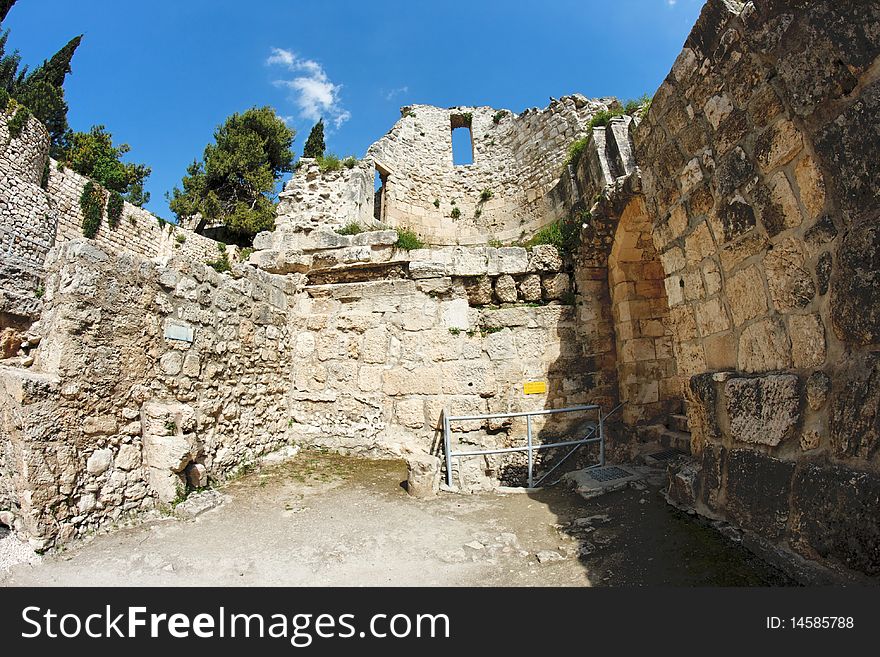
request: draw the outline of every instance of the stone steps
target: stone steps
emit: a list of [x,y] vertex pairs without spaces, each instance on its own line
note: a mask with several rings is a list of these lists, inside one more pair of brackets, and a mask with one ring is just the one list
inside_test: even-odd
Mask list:
[[690,433],[689,420],[687,415],[681,414],[670,414],[667,418],[666,426],[669,430],[685,433]]
[[691,434],[687,432],[678,431],[659,424],[654,425],[647,425],[638,427],[637,431],[640,442],[648,442],[655,443],[663,448],[673,448],[688,454],[691,454]]

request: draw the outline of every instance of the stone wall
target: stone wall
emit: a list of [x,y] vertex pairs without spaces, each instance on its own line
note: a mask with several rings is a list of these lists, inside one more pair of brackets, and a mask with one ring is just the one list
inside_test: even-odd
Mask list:
[[[351,222],[371,223],[376,202],[382,208],[375,221],[393,227],[409,227],[432,245],[473,245],[495,240],[506,243],[517,242],[559,217],[547,196],[562,175],[569,145],[586,133],[590,118],[600,109],[606,109],[614,99],[589,100],[578,94],[553,101],[546,109],[529,109],[519,115],[487,107],[457,107],[448,109],[422,105],[402,108],[402,117],[387,134],[370,147],[364,159],[353,169],[321,174],[316,165],[307,159],[285,188],[276,226],[283,229],[310,224],[324,224],[334,229]],[[472,133],[473,164],[453,165],[452,130],[459,127]],[[373,201],[374,174],[377,170],[384,181],[377,201]],[[488,198],[481,198],[484,191],[492,192]]]
[[[128,253],[145,258],[166,261],[173,257],[201,263],[216,259],[218,254],[217,242],[191,231],[178,228],[171,224],[161,220],[147,210],[125,202],[122,217],[115,229],[109,225],[105,211],[104,218],[98,231],[93,240],[98,247],[113,253]],[[80,206],[80,195],[89,179],[67,168],[61,168],[53,161],[50,167],[48,189],[52,203],[58,214],[57,238],[58,242],[82,238],[82,212]]]
[[880,574],[880,516],[876,507],[880,488],[880,386],[880,309],[878,206],[874,195],[880,181],[875,155],[880,121],[880,32],[880,8],[874,3],[709,1],[635,137],[647,208],[653,220],[653,240],[663,267],[678,372],[686,382],[694,449],[702,460],[702,469],[682,475],[689,483],[672,489],[705,512],[725,517],[771,542],[807,558],[873,575]]
[[[11,102],[7,113],[0,112],[0,331],[7,329],[23,329],[31,321],[37,318],[41,309],[40,288],[45,257],[54,242],[57,213],[41,184],[45,166],[48,161],[48,135],[40,122],[32,117],[26,123],[19,138],[10,138],[7,121],[14,115]],[[8,347],[0,347],[0,357],[8,356]]]
[[36,358],[31,368],[0,367],[0,427],[4,436],[0,478],[0,504],[36,547],[45,548],[172,501],[188,490],[221,480],[261,455],[288,444],[287,393],[291,363],[290,312],[298,278],[274,276],[247,266],[236,266],[234,276],[218,274],[204,265],[175,259],[166,267],[130,254],[109,254],[83,238],[57,246],[46,282],[46,310],[34,329],[43,338],[30,354]]

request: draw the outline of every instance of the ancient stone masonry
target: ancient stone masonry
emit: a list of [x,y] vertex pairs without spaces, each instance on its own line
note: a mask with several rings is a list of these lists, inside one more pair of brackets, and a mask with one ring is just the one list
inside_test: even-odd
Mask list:
[[[185,230],[165,228],[147,212],[127,205],[120,227],[102,226],[94,241],[81,238],[78,201],[85,179],[52,165],[44,182],[48,138],[36,122],[28,123],[20,139],[3,140],[6,120],[0,116],[1,320],[14,333],[0,370],[0,518],[44,549],[173,501],[191,490],[222,481],[274,449],[304,445],[409,459],[414,493],[431,496],[440,486],[441,414],[506,412],[597,403],[607,412],[621,405],[609,426],[609,454],[639,450],[640,441],[680,447],[692,461],[670,469],[669,499],[738,526],[753,548],[850,578],[880,575],[880,241],[876,147],[880,140],[880,10],[875,3],[710,1],[645,116],[618,116],[588,133],[592,116],[617,101],[570,96],[518,115],[485,107],[406,107],[400,120],[358,160],[330,172],[304,159],[281,195],[275,230],[257,235],[249,260],[220,275],[203,263],[216,255],[217,243]],[[462,492],[522,481],[519,458],[498,455],[456,461],[453,482]],[[453,426],[453,447],[520,445],[525,428],[516,421],[472,421]],[[561,251],[550,245],[523,246],[540,228],[560,219],[580,225],[579,246]],[[474,164],[452,164],[452,130],[469,129],[474,143]],[[567,434],[577,427],[556,421],[535,425],[538,442]],[[568,146],[586,136],[588,144],[575,164],[566,165]],[[547,394],[525,395],[524,382],[546,381]],[[425,244],[406,243],[406,228]]]
[[875,157],[880,93],[877,64],[880,53],[880,8],[874,3],[709,2],[667,79],[658,91],[646,120],[634,131],[646,202],[653,220],[653,242],[663,266],[675,353],[690,405],[693,445],[703,467],[689,474],[688,503],[736,521],[741,526],[804,557],[875,575],[880,573],[880,516],[877,504],[880,409],[877,384],[878,360],[878,212],[875,195],[880,179]]
[[[433,245],[474,245],[496,240],[506,243],[520,240],[556,218],[548,209],[546,196],[559,179],[568,146],[586,133],[589,120],[598,110],[607,108],[614,99],[591,100],[576,95],[554,100],[546,110],[530,109],[519,115],[487,107],[459,107],[447,109],[421,105],[402,108],[402,117],[388,134],[370,147],[365,158],[355,169],[323,174],[308,159],[286,187],[279,214],[287,220],[278,222],[279,230],[307,219],[336,228],[350,222],[369,223],[378,207],[382,209],[374,221],[392,226],[409,227]],[[472,136],[474,164],[455,166],[452,154],[452,129],[466,128]],[[374,204],[373,173],[377,170],[383,181],[379,202]]]
[[288,443],[287,380],[291,365],[290,312],[298,278],[270,275],[247,266],[238,266],[235,278],[219,275],[207,266],[175,259],[167,267],[127,254],[109,254],[80,239],[58,246],[46,284],[46,311],[33,330],[44,336],[33,368],[0,367],[0,421],[4,438],[4,458],[0,472],[0,507],[16,510],[14,524],[41,548],[182,497],[185,491],[221,481],[236,469]]

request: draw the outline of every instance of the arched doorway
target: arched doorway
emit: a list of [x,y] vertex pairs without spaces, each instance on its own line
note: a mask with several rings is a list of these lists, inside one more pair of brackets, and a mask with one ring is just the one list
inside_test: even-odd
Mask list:
[[669,325],[669,310],[664,284],[664,271],[653,244],[651,223],[642,196],[636,196],[627,205],[620,217],[608,262],[609,282],[616,347],[620,397],[623,407],[623,420],[628,425],[650,424],[664,420],[669,414],[681,412],[681,394]]

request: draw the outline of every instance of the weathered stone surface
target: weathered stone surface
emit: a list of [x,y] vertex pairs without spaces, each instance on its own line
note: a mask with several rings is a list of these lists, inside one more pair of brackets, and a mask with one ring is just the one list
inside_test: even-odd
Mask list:
[[792,345],[792,363],[795,368],[806,369],[823,365],[826,359],[826,344],[824,328],[818,315],[811,314],[809,315],[793,315],[788,318],[788,330]]
[[529,270],[543,272],[559,272],[562,268],[562,260],[558,251],[553,245],[536,245],[532,249],[529,262]]
[[439,490],[441,478],[441,460],[433,455],[423,454],[408,455],[406,459],[408,469],[407,484],[407,492],[415,498],[428,498],[436,496]]
[[880,479],[877,475],[832,465],[817,465],[808,463],[797,469],[792,484],[792,533],[794,548],[809,559],[829,559],[853,570],[875,576],[880,574],[880,516],[876,513],[880,505]]
[[771,539],[776,539],[784,535],[790,512],[788,501],[795,467],[794,463],[781,460],[748,449],[734,449],[729,452],[726,459],[727,469],[727,500],[726,509],[731,518],[744,527]]
[[832,446],[838,455],[870,459],[876,454],[880,445],[880,355],[873,353],[865,353],[851,358],[841,364],[834,379],[830,407],[830,430]]
[[483,276],[477,278],[467,279],[465,283],[465,287],[470,305],[477,306],[492,304],[492,283],[490,278]]
[[844,236],[834,265],[831,284],[831,318],[834,331],[841,340],[860,345],[876,344],[880,339],[880,269],[877,265],[880,260],[880,225],[875,221],[853,225]]
[[773,446],[777,446],[793,434],[800,421],[800,383],[798,377],[791,375],[770,375],[756,378],[733,378],[727,381],[724,389],[731,436],[736,441]]
[[764,258],[764,267],[771,298],[777,310],[784,312],[806,307],[812,300],[816,293],[815,286],[809,272],[804,268],[805,256],[803,248],[795,239],[789,238],[778,243],[767,254]]
[[738,350],[738,369],[745,372],[761,372],[786,369],[791,363],[791,342],[782,323],[777,319],[765,319],[745,327],[740,336]]
[[806,396],[809,407],[815,411],[820,409],[825,404],[828,394],[831,389],[831,379],[823,372],[815,372],[807,379],[806,386]]
[[531,273],[523,278],[519,285],[520,292],[524,301],[529,302],[535,302],[540,301],[542,296],[541,281],[540,276]]
[[569,290],[569,276],[565,273],[559,273],[551,276],[546,276],[542,278],[542,283],[544,298],[548,300],[554,300],[561,299]]
[[495,284],[495,295],[500,303],[515,303],[517,300],[517,294],[516,283],[512,276],[505,274],[497,278]]
[[95,450],[89,457],[87,463],[87,473],[94,475],[99,475],[104,473],[111,465],[113,458],[112,451],[106,448]]

